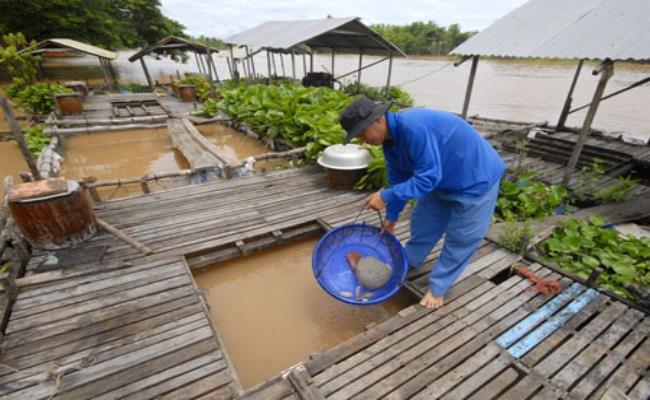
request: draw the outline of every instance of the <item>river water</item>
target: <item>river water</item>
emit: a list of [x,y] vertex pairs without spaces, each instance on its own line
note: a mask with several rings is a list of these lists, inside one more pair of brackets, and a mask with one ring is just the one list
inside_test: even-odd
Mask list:
[[252,255],[213,265],[197,271],[194,275],[198,285],[204,292],[209,303],[214,325],[225,343],[226,350],[231,358],[244,387],[248,388],[307,358],[312,351],[327,349],[362,332],[368,324],[385,320],[411,304],[414,300],[401,293],[383,304],[372,306],[353,306],[337,301],[324,292],[315,280],[311,271],[311,255],[317,239],[306,239]]

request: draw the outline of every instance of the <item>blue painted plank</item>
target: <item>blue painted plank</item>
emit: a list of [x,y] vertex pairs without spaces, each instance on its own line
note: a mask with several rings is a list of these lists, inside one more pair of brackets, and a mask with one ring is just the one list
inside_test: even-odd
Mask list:
[[576,282],[571,285],[566,289],[526,318],[522,320],[507,331],[497,338],[496,343],[505,348],[507,348],[521,338],[535,326],[545,319],[552,315],[568,301],[579,293],[584,290],[584,286]]
[[579,312],[598,296],[599,294],[596,290],[588,289],[558,313],[543,324],[531,332],[507,350],[513,357],[517,358],[521,357],[538,344],[549,336],[568,320]]

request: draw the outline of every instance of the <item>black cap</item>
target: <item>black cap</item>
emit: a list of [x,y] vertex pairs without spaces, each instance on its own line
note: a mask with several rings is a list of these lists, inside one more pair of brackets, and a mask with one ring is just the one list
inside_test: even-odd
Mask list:
[[366,96],[360,96],[351,103],[341,112],[339,120],[342,127],[346,130],[347,134],[342,144],[347,144],[355,137],[359,135],[369,126],[373,123],[380,117],[385,114],[392,105],[392,101],[376,103]]

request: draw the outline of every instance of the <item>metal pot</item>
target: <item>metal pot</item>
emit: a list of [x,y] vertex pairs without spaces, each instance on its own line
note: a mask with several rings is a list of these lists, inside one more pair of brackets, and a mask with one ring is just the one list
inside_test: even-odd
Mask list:
[[372,158],[368,150],[356,144],[349,144],[345,145],[337,144],[328,147],[324,150],[323,155],[317,160],[318,164],[324,167],[329,185],[333,188],[338,189],[352,189],[357,181],[366,174],[368,164]]

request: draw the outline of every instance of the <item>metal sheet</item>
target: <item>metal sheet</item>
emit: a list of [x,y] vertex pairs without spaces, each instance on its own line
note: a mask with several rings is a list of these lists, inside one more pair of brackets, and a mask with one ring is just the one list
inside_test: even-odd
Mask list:
[[315,50],[329,50],[333,49],[341,53],[357,53],[362,49],[364,54],[383,55],[405,55],[400,49],[361,22],[359,18],[353,17],[346,18],[332,18],[313,20],[269,21],[227,38],[226,43],[238,45],[246,45],[256,48],[265,48],[285,51],[303,44]]
[[113,52],[88,44],[71,39],[63,38],[52,38],[41,41],[37,45],[37,49],[43,48],[47,48],[51,46],[72,49],[87,54],[112,60],[117,59],[117,53]]
[[650,60],[650,0],[532,0],[506,15],[453,50],[451,54],[462,55],[476,55],[506,57],[572,58],[626,60]]

